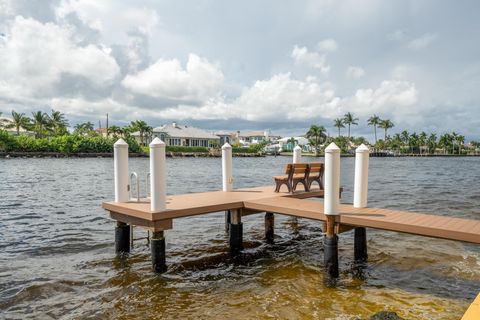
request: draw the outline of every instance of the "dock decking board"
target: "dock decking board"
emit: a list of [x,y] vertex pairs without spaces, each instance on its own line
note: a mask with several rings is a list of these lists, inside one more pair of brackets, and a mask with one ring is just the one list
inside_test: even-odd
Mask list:
[[[102,203],[103,208],[111,212],[112,218],[119,220],[128,218],[128,222],[145,227],[162,230],[166,230],[171,227],[173,219],[229,210],[242,209],[249,214],[256,212],[270,212],[314,220],[325,221],[325,216],[323,212],[323,202],[310,200],[305,198],[323,197],[323,190],[316,189],[310,192],[301,191],[291,194],[284,192],[275,193],[273,186],[239,189],[232,192],[226,192],[218,191],[167,196],[167,210],[160,212],[151,212],[149,201],[121,203],[107,202]],[[351,205],[341,204],[339,208],[340,214],[336,222],[340,225],[353,227],[359,226],[453,240],[476,243],[480,243],[480,220],[473,220],[444,216],[378,208],[355,208]]]

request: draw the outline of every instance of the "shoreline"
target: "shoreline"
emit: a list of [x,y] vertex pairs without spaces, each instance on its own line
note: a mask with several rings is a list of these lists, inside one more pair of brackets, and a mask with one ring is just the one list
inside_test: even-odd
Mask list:
[[[113,153],[71,153],[49,152],[0,152],[0,158],[71,158],[113,158]],[[217,158],[221,158],[221,154],[186,152],[166,152],[166,157],[173,158]],[[265,157],[265,154],[253,153],[234,153],[232,157]],[[150,154],[140,153],[129,153],[129,158],[148,158]]]

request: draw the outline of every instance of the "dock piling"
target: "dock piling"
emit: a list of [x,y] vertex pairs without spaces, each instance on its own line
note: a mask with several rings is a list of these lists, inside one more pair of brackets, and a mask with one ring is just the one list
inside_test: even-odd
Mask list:
[[[363,208],[367,207],[368,185],[369,149],[363,143],[356,149],[355,164],[354,196],[354,208]],[[368,258],[367,243],[366,228],[362,227],[357,227],[354,231],[354,260],[358,262],[365,262]]]
[[240,252],[243,248],[243,225],[241,221],[241,210],[237,209],[235,210],[231,210],[230,218],[231,220],[229,231],[229,238],[230,250],[233,256],[234,255]]
[[265,238],[267,242],[268,243],[272,244],[274,241],[274,214],[270,212],[266,212],[265,215]]
[[230,144],[226,143],[222,146],[222,171],[223,191],[225,192],[229,192],[233,190],[233,173],[232,152],[232,148]]
[[324,240],[324,262],[327,274],[330,278],[336,278],[339,276],[338,253],[338,238],[335,232],[335,228],[336,218],[339,214],[339,199],[340,177],[340,150],[335,143],[331,143],[325,150],[325,160],[324,209],[324,213],[326,216],[326,234]]
[[231,212],[232,211],[229,210],[225,211],[225,232],[228,233],[229,231],[231,220]]
[[117,221],[117,225],[115,229],[115,252],[118,254],[129,253],[130,251],[130,226],[127,224],[123,222]]
[[115,198],[115,202],[129,202],[129,183],[128,160],[128,145],[123,139],[119,139],[114,145],[114,178]]
[[302,148],[299,146],[295,146],[293,150],[293,163],[301,163],[302,161]]
[[166,210],[166,164],[165,147],[165,143],[157,137],[149,144],[150,150],[150,184],[151,200],[150,207],[153,212]]
[[153,270],[157,273],[163,273],[167,271],[166,261],[165,248],[166,248],[165,243],[164,231],[154,231],[151,238],[150,242],[151,246],[151,254],[152,264]]

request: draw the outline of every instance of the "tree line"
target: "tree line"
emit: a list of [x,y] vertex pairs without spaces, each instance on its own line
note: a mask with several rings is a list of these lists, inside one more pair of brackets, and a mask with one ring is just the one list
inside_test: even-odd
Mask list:
[[[448,132],[441,135],[434,133],[427,134],[425,131],[418,133],[405,130],[392,136],[388,135],[388,130],[394,127],[394,123],[388,119],[382,119],[375,114],[367,119],[367,125],[372,126],[374,135],[375,143],[370,143],[363,137],[351,137],[351,126],[358,125],[359,118],[355,117],[351,112],[347,112],[342,118],[333,119],[333,126],[338,129],[338,133],[337,137],[328,137],[326,128],[322,125],[311,125],[305,136],[308,140],[316,155],[320,154],[322,148],[334,141],[345,153],[350,151],[353,146],[357,146],[363,143],[369,145],[378,150],[395,152],[400,153],[423,154],[434,154],[440,151],[445,154],[461,154],[466,152],[465,141],[465,136],[459,134],[455,132]],[[383,139],[377,139],[377,128],[383,129]],[[480,148],[480,143],[476,141],[471,141],[470,144],[475,148]],[[340,131],[347,127],[347,136],[343,136]]]

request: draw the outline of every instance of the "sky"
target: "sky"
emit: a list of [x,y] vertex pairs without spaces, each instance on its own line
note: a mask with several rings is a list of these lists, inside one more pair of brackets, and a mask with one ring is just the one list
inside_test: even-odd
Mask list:
[[359,125],[352,127],[352,134],[372,139],[373,130],[366,121],[373,113],[396,124],[390,134],[405,130],[443,133],[452,130],[466,136],[467,140],[480,139],[480,31],[480,1],[417,0],[275,1],[230,1],[36,0],[0,0],[0,112],[8,116],[12,109],[29,115],[36,110],[58,110],[66,114],[72,125],[86,121],[105,124],[105,114],[109,113],[109,123],[122,126],[136,119],[144,120],[153,127],[174,121],[211,130],[269,130],[280,135],[301,135],[313,124],[324,125],[332,136],[338,133],[332,121],[350,111],[359,119]]

